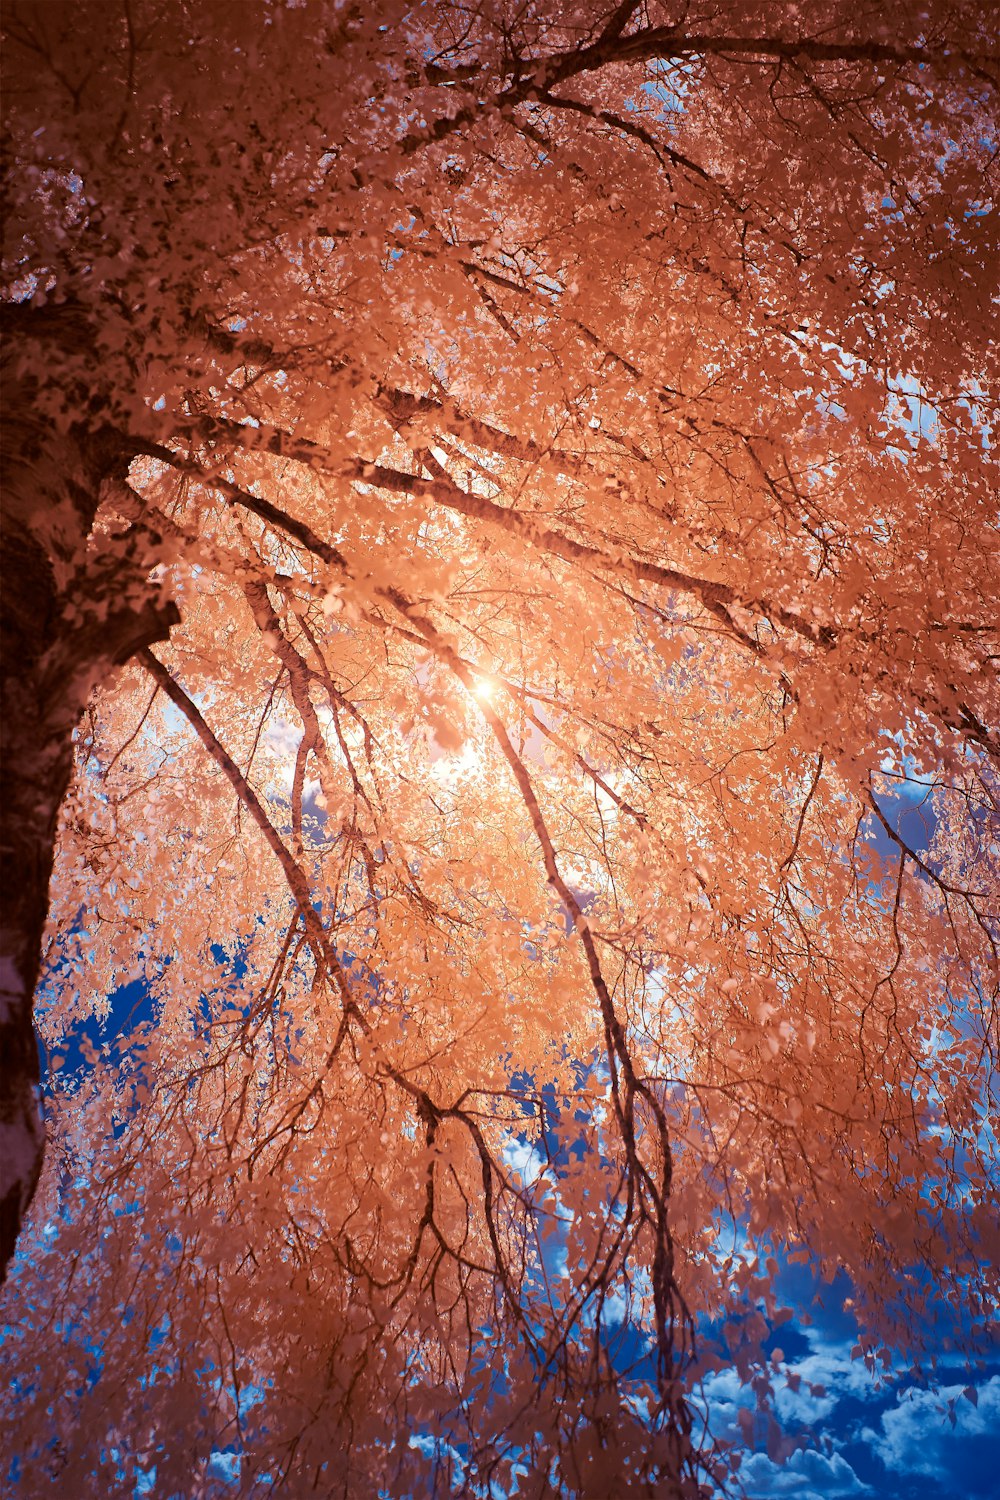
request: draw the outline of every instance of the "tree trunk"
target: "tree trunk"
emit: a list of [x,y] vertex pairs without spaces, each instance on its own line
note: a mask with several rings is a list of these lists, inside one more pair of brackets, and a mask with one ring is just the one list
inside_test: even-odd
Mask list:
[[[178,616],[175,606],[145,580],[148,572],[125,548],[96,555],[88,546],[103,481],[123,478],[131,458],[126,446],[106,428],[79,424],[60,432],[43,412],[37,377],[24,375],[24,342],[11,338],[6,353],[3,384],[4,522],[0,543],[3,589],[0,601],[0,742],[4,775],[2,847],[3,910],[0,914],[0,1279],[2,1283],[40,1173],[44,1147],[38,1050],[32,1022],[33,993],[37,983],[58,815],[73,769],[73,733],[92,690],[141,646],[163,639]],[[8,309],[8,323],[21,333],[27,309]]]

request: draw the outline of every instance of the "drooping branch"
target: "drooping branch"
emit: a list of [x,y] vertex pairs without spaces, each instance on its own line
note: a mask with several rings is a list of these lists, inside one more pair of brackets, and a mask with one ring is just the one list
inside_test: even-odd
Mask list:
[[[680,1322],[682,1362],[694,1329],[675,1276],[673,1242],[669,1219],[669,1201],[672,1177],[672,1151],[665,1113],[653,1086],[636,1072],[631,1050],[605,978],[593,931],[573,888],[562,874],[555,846],[524,759],[515,748],[501,715],[488,698],[477,698],[479,708],[513,776],[539,846],[548,883],[561,901],[584,951],[590,980],[601,1013],[614,1109],[627,1166],[630,1189],[636,1190],[640,1218],[649,1223],[654,1239],[653,1286],[661,1400],[671,1408],[675,1431],[686,1436],[690,1431],[691,1415],[676,1389],[675,1328]],[[475,696],[475,674],[416,606],[396,587],[380,590],[446,665],[470,695]],[[643,1158],[636,1104],[640,1101],[651,1117],[660,1159],[658,1178]]]
[[[316,951],[315,956],[321,964],[329,959],[328,945],[313,907],[308,881],[273,825],[253,787],[209,726],[195,703],[148,647],[137,653],[137,660],[153,678],[164,693],[190,723],[200,741],[233,788],[240,802],[247,810],[279,862],[290,892]],[[330,967],[335,971],[340,967],[335,964]]]
[[906,45],[869,39],[858,41],[826,41],[813,37],[788,38],[773,34],[743,35],[702,32],[686,33],[679,27],[653,27],[622,36],[599,39],[590,47],[564,53],[547,59],[527,60],[525,67],[543,68],[549,85],[583,73],[593,72],[614,63],[661,62],[713,56],[724,60],[829,63],[898,68],[913,67],[952,72],[966,67],[997,87],[997,78],[984,70],[1000,67],[1000,53],[928,45]]
[[[390,493],[407,494],[507,531],[534,548],[567,561],[584,563],[610,575],[629,576],[696,597],[709,612],[723,615],[728,629],[735,625],[726,608],[732,606],[762,613],[816,646],[830,647],[837,636],[830,626],[813,624],[794,611],[756,597],[744,598],[738,590],[720,581],[707,579],[632,554],[617,558],[555,530],[538,517],[502,505],[440,477],[428,479],[389,466],[358,459],[337,463],[322,446],[262,422],[253,428],[207,415],[197,424],[202,434],[218,442],[266,452]],[[324,560],[344,560],[330,545],[320,541],[306,524],[287,518],[282,528],[301,539]],[[240,503],[276,518],[281,512],[269,503],[239,491]],[[237,488],[229,481],[206,475],[206,479],[237,499]],[[185,461],[161,447],[156,455],[182,466]]]
[[[680,26],[648,27],[623,35],[628,23],[610,25],[592,44],[560,52],[511,58],[502,77],[508,77],[488,100],[477,98],[453,114],[439,116],[421,129],[408,132],[396,144],[406,157],[444,140],[475,123],[487,111],[507,110],[531,97],[538,89],[549,90],[568,79],[596,73],[615,64],[668,63],[707,58],[738,64],[837,64],[870,68],[878,73],[913,68],[951,74],[966,70],[995,90],[1000,89],[1000,53],[927,44],[907,46],[873,39],[828,41],[813,37],[784,37],[773,34],[744,35],[686,31]],[[475,63],[450,70],[439,68],[427,74],[429,81],[469,86],[484,80],[485,70]]]

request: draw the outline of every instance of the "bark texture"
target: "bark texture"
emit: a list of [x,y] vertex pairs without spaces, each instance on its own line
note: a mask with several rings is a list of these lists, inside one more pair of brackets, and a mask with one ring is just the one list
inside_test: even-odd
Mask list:
[[7,308],[2,423],[4,518],[0,540],[2,573],[0,698],[3,774],[2,877],[4,896],[0,925],[0,1278],[2,1282],[41,1170],[44,1148],[38,1049],[32,1019],[58,816],[72,774],[74,730],[93,688],[137,649],[164,638],[178,614],[127,545],[95,551],[91,534],[103,485],[124,479],[131,456],[125,443],[108,427],[82,419],[63,427],[52,420],[50,394],[37,374],[40,351],[61,352],[87,338],[88,328],[65,310],[38,311]]

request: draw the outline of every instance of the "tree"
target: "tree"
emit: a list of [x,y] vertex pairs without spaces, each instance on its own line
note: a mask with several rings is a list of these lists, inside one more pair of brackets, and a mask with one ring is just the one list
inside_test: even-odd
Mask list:
[[[31,993],[48,1062],[46,1164],[7,1289],[19,1316],[3,1343],[24,1483],[57,1475],[66,1493],[117,1493],[141,1475],[155,1494],[488,1494],[690,1494],[727,1459],[695,1421],[691,1384],[714,1356],[698,1328],[728,1328],[728,1354],[766,1400],[763,1340],[782,1256],[848,1274],[865,1357],[920,1348],[920,1310],[947,1317],[970,1343],[997,1296],[990,1121],[997,1037],[997,516],[992,428],[997,67],[981,7],[823,4],[338,5],[140,0],[80,5],[7,5],[5,717],[10,874],[3,1021],[4,1255],[11,1255],[41,1167]],[[925,802],[922,837],[899,814],[916,788]]]

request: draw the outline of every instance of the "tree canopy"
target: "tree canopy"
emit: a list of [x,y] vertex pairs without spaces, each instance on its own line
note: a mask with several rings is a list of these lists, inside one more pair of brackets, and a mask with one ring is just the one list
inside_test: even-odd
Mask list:
[[[983,6],[967,3],[434,3],[7,2],[5,20],[5,850],[9,865],[0,1110],[7,1287],[8,1451],[25,1486],[58,1479],[66,1494],[249,1495],[695,1495],[731,1465],[696,1400],[698,1376],[729,1359],[767,1405],[766,1334],[782,1317],[775,1277],[788,1260],[847,1275],[864,1357],[916,1359],[932,1322],[972,1349],[996,1301],[997,783],[1000,630],[994,394],[998,57]],[[43,1174],[31,1000],[47,1064]]]

